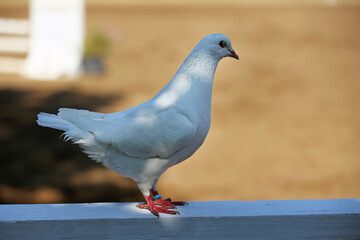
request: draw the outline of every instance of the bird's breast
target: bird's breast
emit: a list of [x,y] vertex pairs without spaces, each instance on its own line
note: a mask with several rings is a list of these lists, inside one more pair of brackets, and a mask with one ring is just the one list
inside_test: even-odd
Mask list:
[[210,128],[210,112],[204,112],[204,113],[189,117],[189,120],[193,122],[194,126],[196,126],[196,132],[194,136],[186,146],[174,154],[171,158],[172,165],[174,165],[178,164],[182,162],[190,157],[198,150],[205,140]]

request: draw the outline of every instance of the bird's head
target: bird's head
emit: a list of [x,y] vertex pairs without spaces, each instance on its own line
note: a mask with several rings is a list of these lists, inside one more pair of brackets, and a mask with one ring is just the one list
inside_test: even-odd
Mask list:
[[222,34],[212,34],[205,37],[199,42],[198,46],[202,48],[203,50],[207,51],[212,55],[220,60],[221,59],[225,57],[232,57],[236,59],[239,59],[238,55],[236,54],[231,45],[231,41],[230,40],[226,35]]

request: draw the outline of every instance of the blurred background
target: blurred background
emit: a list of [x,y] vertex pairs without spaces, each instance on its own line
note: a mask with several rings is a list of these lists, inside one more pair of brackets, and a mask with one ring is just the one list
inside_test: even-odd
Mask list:
[[41,111],[55,113],[59,107],[79,108],[108,113],[124,110],[151,98],[166,85],[188,54],[200,39],[211,33],[223,33],[230,37],[233,47],[240,57],[240,61],[225,59],[220,63],[215,78],[212,107],[212,124],[207,140],[192,158],[166,171],[159,181],[159,190],[164,196],[187,201],[228,200],[303,199],[350,198],[360,197],[360,0],[308,0],[204,1],[168,1],[92,0],[49,1],[43,0],[0,0],[0,203],[43,203],[144,201],[135,183],[92,161],[75,145],[63,142],[60,131],[36,126],[36,114]]

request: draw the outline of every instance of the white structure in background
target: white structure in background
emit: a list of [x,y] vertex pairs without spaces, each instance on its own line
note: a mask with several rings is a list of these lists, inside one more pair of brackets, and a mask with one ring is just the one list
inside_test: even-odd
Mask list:
[[[29,29],[29,23],[27,19],[10,19],[0,18],[0,73],[9,74],[18,74],[23,65],[24,61],[24,56],[28,51]],[[17,56],[23,56],[21,57],[15,57]]]
[[81,65],[84,34],[84,0],[31,0],[30,9],[30,37],[28,55],[25,61],[21,74],[23,77],[28,78],[44,80],[54,80],[60,77],[64,77],[70,79],[74,77],[79,73]]

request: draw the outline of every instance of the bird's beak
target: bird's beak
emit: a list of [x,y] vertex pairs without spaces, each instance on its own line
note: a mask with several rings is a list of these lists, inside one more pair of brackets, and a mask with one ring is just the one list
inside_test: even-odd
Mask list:
[[239,56],[237,55],[233,49],[228,49],[229,53],[230,51],[231,57],[232,57],[238,60],[239,60]]

